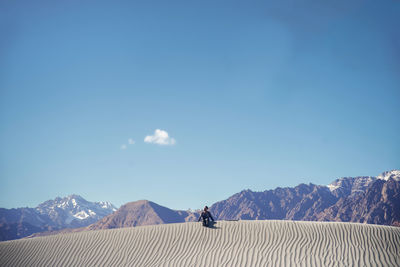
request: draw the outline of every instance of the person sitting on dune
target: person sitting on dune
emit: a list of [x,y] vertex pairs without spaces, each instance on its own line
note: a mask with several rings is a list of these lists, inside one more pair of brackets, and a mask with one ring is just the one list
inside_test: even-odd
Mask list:
[[207,226],[208,227],[210,222],[210,218],[213,222],[215,221],[211,214],[208,210],[208,208],[209,207],[205,206],[204,210],[203,210],[198,219],[198,221],[203,220],[203,226]]

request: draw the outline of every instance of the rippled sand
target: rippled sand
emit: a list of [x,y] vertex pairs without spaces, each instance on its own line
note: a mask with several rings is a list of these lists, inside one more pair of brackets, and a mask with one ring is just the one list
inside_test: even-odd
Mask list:
[[11,241],[0,242],[0,266],[6,266],[198,266],[400,266],[400,228],[385,226],[345,223],[303,222],[285,221],[240,221],[236,222],[220,221],[212,228],[202,227],[200,223],[184,223],[82,232]]

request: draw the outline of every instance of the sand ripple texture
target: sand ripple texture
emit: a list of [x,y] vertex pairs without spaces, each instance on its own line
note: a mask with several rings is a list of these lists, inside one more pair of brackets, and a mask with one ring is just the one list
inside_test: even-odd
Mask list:
[[82,232],[11,241],[0,242],[0,266],[7,266],[197,266],[386,266],[400,266],[400,228],[385,226],[345,223],[303,222],[287,221],[240,221],[236,222],[220,221],[212,228],[203,228],[200,223],[185,223]]

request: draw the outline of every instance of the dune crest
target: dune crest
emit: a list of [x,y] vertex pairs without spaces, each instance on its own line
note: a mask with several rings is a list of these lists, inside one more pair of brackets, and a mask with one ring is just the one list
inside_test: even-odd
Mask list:
[[93,231],[0,242],[0,266],[171,266],[400,266],[400,228],[386,226],[368,225],[349,223],[282,221],[240,221],[236,222],[220,221],[212,228],[202,227],[200,223],[184,223]]

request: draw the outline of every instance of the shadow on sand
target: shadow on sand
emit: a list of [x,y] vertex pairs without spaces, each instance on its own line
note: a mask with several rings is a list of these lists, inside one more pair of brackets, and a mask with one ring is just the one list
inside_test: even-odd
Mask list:
[[209,226],[204,226],[211,229],[221,229],[221,227],[218,227],[214,226],[218,223],[214,221],[210,221],[208,225]]

